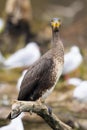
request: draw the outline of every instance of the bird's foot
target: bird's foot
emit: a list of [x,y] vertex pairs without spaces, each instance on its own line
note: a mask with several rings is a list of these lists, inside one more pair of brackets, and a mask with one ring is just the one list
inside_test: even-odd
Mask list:
[[46,107],[48,108],[48,112],[51,116],[52,112],[52,108],[46,104],[45,100],[41,98],[38,100],[36,101],[40,104],[42,104],[46,105]]
[[52,108],[50,106],[46,105],[47,106],[49,115],[52,115]]
[[45,100],[41,98],[40,101],[42,104],[46,105],[46,107],[48,108],[48,112],[51,116],[52,112],[52,108],[46,104]]

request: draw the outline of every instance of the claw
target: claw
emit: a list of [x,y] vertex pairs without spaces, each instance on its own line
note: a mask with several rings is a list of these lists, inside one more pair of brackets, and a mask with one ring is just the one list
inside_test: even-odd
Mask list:
[[52,108],[50,106],[46,105],[47,106],[49,115],[52,115]]

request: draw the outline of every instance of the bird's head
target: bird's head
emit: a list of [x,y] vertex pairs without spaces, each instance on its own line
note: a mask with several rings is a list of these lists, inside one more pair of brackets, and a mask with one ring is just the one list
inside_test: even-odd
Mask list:
[[51,20],[51,24],[53,31],[57,32],[55,31],[59,31],[59,29],[61,25],[61,19],[59,18],[54,18]]

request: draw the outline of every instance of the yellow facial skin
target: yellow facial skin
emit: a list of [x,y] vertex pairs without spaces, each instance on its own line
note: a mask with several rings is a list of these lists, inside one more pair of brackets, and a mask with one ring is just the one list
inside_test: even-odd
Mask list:
[[59,28],[61,26],[61,22],[59,21],[53,21],[52,20],[51,25],[55,30],[55,28]]

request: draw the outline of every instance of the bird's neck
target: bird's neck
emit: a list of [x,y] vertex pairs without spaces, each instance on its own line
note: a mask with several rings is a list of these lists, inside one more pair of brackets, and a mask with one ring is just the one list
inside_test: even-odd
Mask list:
[[60,36],[59,35],[59,31],[54,31],[52,30],[53,39],[52,40],[52,47],[54,47],[59,46]]
[[59,31],[55,31],[57,32],[53,32],[52,45],[52,51],[51,51],[54,57],[58,60],[60,59],[61,56],[61,60],[63,60],[64,54],[64,49],[63,44],[59,36]]

